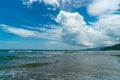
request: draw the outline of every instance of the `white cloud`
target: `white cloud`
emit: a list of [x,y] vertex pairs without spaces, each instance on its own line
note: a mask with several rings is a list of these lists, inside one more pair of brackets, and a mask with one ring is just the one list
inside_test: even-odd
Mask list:
[[26,0],[28,1],[24,0],[23,0],[23,4],[29,6],[34,3],[37,2],[41,3],[42,2],[47,5],[50,5],[54,7],[54,8],[58,8],[60,5],[58,0]]
[[[72,13],[64,11],[60,11],[60,12],[57,17],[56,21],[61,23],[63,25],[74,28],[75,29],[77,25],[81,25],[78,27],[81,27],[87,24],[85,23],[82,16],[81,15],[80,16],[78,12]],[[69,19],[69,20],[68,21],[68,19]],[[75,27],[72,27],[73,26]]]
[[106,34],[108,36],[113,37],[113,40],[114,38],[117,42],[117,38],[119,43],[120,35],[119,31],[120,29],[120,15],[118,14],[111,14],[109,15],[104,15],[99,17],[99,20],[94,23],[93,22],[93,26],[95,26],[97,30],[98,28],[99,32],[100,30]]
[[60,41],[61,39],[61,32],[60,34],[61,30],[62,29],[56,28],[52,29],[54,30],[44,29],[45,30],[41,32],[33,30],[26,29],[13,27],[6,25],[1,25],[3,24],[0,25],[2,29],[9,33],[10,33],[23,37],[27,37],[40,38],[52,40],[56,40]]
[[38,32],[25,29],[12,27],[7,25],[0,25],[1,26],[2,26],[4,30],[10,33],[12,33],[18,35],[22,37],[28,37],[37,36]]
[[59,7],[60,5],[58,0],[43,0],[44,3],[50,5],[54,7]]
[[58,8],[62,10],[71,11],[73,7],[74,8],[77,8],[85,6],[86,6],[93,0],[22,0],[24,5],[30,6],[31,5],[36,2],[41,3],[43,2],[45,5],[49,5],[53,6],[53,8],[49,7],[48,6],[48,10],[54,10],[58,9]]
[[62,0],[62,3],[65,7],[65,5],[69,4],[69,6],[74,6],[72,7],[78,8],[84,6],[85,6],[91,2],[93,0]]
[[112,0],[114,1],[108,0],[23,0],[23,4],[30,6],[32,4],[36,2],[41,3],[43,2],[45,5],[49,5],[53,6],[53,8],[49,7],[48,6],[48,10],[57,10],[55,9],[60,8],[62,10],[68,11],[72,11],[73,9],[78,8],[85,6],[87,7],[87,10],[90,15],[99,16],[97,15],[108,14],[113,13],[120,8],[119,4],[120,6],[120,0]]
[[[64,11],[60,11],[60,12],[57,17],[56,20],[58,22],[61,24],[62,24],[63,30],[62,39],[65,43],[69,43],[70,44],[82,46],[95,47],[101,47],[117,43],[118,41],[113,37],[118,36],[118,30],[116,30],[120,28],[119,27],[109,30],[110,27],[108,25],[111,25],[107,23],[105,24],[108,26],[107,28],[104,24],[102,28],[101,26],[100,29],[96,29],[99,27],[95,27],[93,26],[97,26],[99,25],[95,25],[95,23],[90,26],[87,26],[85,22],[83,17],[77,12],[72,13]],[[120,18],[116,16],[116,19],[115,16],[112,17],[114,18],[111,17],[108,22],[111,23],[110,20],[115,19],[113,20],[117,20]],[[110,32],[108,33],[112,33],[115,29],[115,34],[113,35],[109,35],[106,33]],[[111,27],[117,27],[114,25],[112,26]],[[115,22],[118,23],[117,25],[119,25],[119,23],[120,22]],[[104,28],[105,26],[106,28],[106,30],[104,30]],[[105,17],[103,18],[100,19],[105,19]],[[103,25],[101,23],[99,24]],[[97,21],[96,24],[98,23]],[[107,19],[106,17],[106,21]],[[99,21],[101,22],[103,21]],[[108,28],[108,32],[107,31]]]
[[[120,36],[119,32],[120,28],[120,16],[119,14],[115,14],[120,8],[120,0],[85,0],[50,0],[29,0],[29,1],[25,3],[29,3],[31,6],[31,4],[38,1],[39,3],[43,2],[47,5],[51,5],[51,6],[55,7],[55,9],[59,7],[61,10],[59,14],[57,16],[56,21],[61,24],[63,29],[52,29],[50,30],[45,28],[41,28],[38,30],[41,30],[45,32],[45,33],[42,34],[49,36],[48,34],[62,34],[62,38],[63,42],[75,45],[79,45],[91,47],[100,47],[109,45],[119,43],[120,41]],[[86,6],[88,11],[89,15],[96,16],[97,16],[98,20],[97,21],[92,23],[92,24],[88,26],[85,21],[83,16],[81,15],[77,12],[72,13],[70,12],[66,12],[66,11],[70,11],[73,8],[79,8],[84,6]],[[57,36],[59,35],[55,35],[53,36]],[[65,11],[63,11],[64,9]],[[50,9],[51,11],[51,8]]]
[[35,2],[37,2],[37,1],[41,3],[43,1],[41,0],[26,0],[28,1],[24,0],[23,0],[23,4],[29,6]]
[[[62,32],[62,27],[53,25],[44,25],[44,27],[40,27],[32,26],[22,26],[29,29],[35,30],[46,33],[53,34],[60,34],[61,36]],[[46,27],[46,28],[45,29],[45,27]],[[50,29],[47,29],[48,28]]]
[[120,7],[119,4],[120,6],[120,0],[93,0],[93,1],[88,7],[88,13],[95,16],[99,16],[100,15],[113,13],[117,11]]
[[84,7],[82,6],[86,6],[93,0],[61,0],[60,5],[60,9],[66,11],[74,11],[74,9]]

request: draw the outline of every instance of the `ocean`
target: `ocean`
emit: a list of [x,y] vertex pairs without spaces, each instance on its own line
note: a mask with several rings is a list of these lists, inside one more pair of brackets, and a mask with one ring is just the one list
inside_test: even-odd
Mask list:
[[0,80],[120,80],[120,51],[23,51],[25,50],[20,51],[16,51],[12,50],[14,51],[0,51]]

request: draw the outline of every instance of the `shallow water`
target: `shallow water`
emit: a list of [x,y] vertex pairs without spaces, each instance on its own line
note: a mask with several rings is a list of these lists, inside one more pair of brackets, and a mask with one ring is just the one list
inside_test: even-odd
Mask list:
[[120,51],[66,51],[68,52],[64,51],[21,51],[17,52],[15,51],[11,51],[9,52],[0,52],[0,80],[120,80]]

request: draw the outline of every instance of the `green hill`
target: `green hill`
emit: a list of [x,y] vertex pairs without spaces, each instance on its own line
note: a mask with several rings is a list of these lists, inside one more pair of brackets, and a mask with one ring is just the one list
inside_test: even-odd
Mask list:
[[118,45],[115,45],[103,48],[100,50],[120,50],[120,44],[116,44]]

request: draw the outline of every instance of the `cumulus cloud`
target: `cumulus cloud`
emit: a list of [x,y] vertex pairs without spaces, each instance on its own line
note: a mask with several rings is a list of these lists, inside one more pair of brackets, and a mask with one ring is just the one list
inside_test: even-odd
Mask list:
[[[50,5],[56,8],[60,8],[61,11],[60,11],[55,20],[62,25],[60,30],[58,29],[53,29],[49,30],[45,28],[41,28],[38,30],[41,30],[48,34],[62,34],[61,39],[62,37],[62,41],[69,44],[81,46],[94,47],[100,47],[107,46],[118,43],[120,42],[120,36],[119,32],[120,28],[120,15],[118,14],[116,14],[120,8],[120,0],[112,0],[114,1],[108,0],[27,0],[29,1],[24,1],[24,3],[30,5],[35,2],[44,2],[45,5]],[[66,12],[69,11],[73,8],[79,8],[84,6],[86,6],[87,10],[89,15],[94,16],[96,16],[98,20],[94,22],[93,22],[89,25],[87,25],[85,21],[83,16],[80,13],[76,12]]]
[[93,1],[90,5],[89,3],[88,9],[88,13],[92,15],[97,16],[105,14],[110,14],[115,12],[120,8],[119,4],[120,6],[120,0],[111,0],[113,1],[109,0],[93,0]]
[[61,32],[60,34],[61,29],[57,28],[52,29],[54,30],[44,29],[44,31],[40,32],[35,30],[31,30],[22,28],[18,28],[7,25],[0,24],[1,28],[5,31],[9,33],[10,33],[23,37],[27,37],[40,38],[52,40],[59,40],[57,41],[61,40]]
[[[62,24],[63,30],[62,35],[62,39],[65,43],[69,43],[70,44],[82,46],[93,47],[101,47],[114,44],[118,42],[115,38],[118,38],[114,36],[118,36],[119,37],[117,29],[119,29],[120,28],[119,26],[115,26],[117,22],[116,22],[114,26],[114,22],[112,25],[113,20],[111,23],[111,21],[114,17],[114,20],[118,20],[119,18],[117,15],[115,19],[114,15],[112,19],[112,17],[109,18],[109,20],[107,16],[102,17],[100,18],[102,19],[97,22],[89,26],[87,25],[86,24],[83,17],[77,12],[72,13],[64,11],[60,11],[60,12],[57,17],[56,20],[58,23]],[[100,25],[99,30],[97,26],[99,25],[94,25],[99,23],[103,26],[101,27]],[[109,33],[113,33],[113,31],[115,32],[114,35],[107,34]],[[106,20],[108,19],[108,22],[105,23],[104,20],[105,18]],[[111,30],[109,25],[111,25],[111,27],[116,27],[118,28],[113,28],[115,29],[111,28]],[[119,25],[119,21],[118,24],[116,25]],[[104,28],[105,26],[105,30]],[[109,23],[111,24],[108,24]]]

